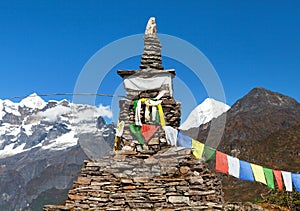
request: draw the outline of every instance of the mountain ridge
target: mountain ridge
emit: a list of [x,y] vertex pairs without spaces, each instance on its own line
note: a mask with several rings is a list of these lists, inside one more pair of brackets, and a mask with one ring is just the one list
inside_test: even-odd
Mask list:
[[[250,90],[245,96],[238,100],[233,105],[224,115],[226,119],[225,129],[220,143],[217,149],[227,154],[238,157],[239,159],[258,164],[271,168],[297,172],[300,170],[297,167],[300,162],[300,132],[300,104],[294,99],[277,92],[273,92],[264,88],[261,87]],[[244,201],[250,201],[260,196],[261,193],[265,193],[270,190],[261,184],[238,180],[232,177],[221,176],[223,183],[226,200],[233,201],[239,200]],[[205,143],[205,140],[210,129],[210,122],[198,127],[196,133],[194,128],[192,131],[184,131],[184,132]],[[217,122],[224,118],[222,115],[213,120]]]
[[[26,209],[41,210],[41,201],[45,204],[52,203],[56,204],[65,199],[68,190],[79,173],[84,159],[97,159],[113,148],[115,125],[106,123],[103,117],[98,114],[101,109],[85,105],[74,105],[65,100],[59,101],[49,100],[43,107],[35,108],[29,108],[40,100],[34,96],[38,101],[29,101],[29,107],[20,105],[7,100],[0,100],[0,181],[0,207],[4,210]],[[289,165],[300,165],[300,147],[298,141],[300,137],[300,104],[290,97],[262,88],[255,88],[238,101],[226,112],[213,119],[216,123],[226,115],[225,131],[218,149],[230,155],[235,151],[240,159],[269,167],[273,167],[296,172],[297,168],[289,168]],[[226,200],[237,200],[248,201],[267,191],[267,187],[256,183],[251,183],[220,175],[223,181],[225,196]],[[196,128],[191,128],[191,137],[204,142],[210,127],[211,122],[207,122]],[[26,150],[1,158],[2,151],[9,146],[6,150],[26,148]],[[54,190],[61,195],[55,199],[51,195]],[[279,159],[273,157],[277,155],[281,155]],[[244,187],[237,191],[235,187]],[[284,153],[289,153],[286,157]],[[267,152],[266,156],[262,155]],[[270,148],[271,144],[274,148]]]
[[70,103],[66,100],[56,101],[53,100],[46,102],[35,93],[17,103],[7,100],[0,100],[0,201],[0,211],[25,209],[38,210],[42,210],[42,206],[41,201],[45,203],[53,201],[55,197],[51,196],[51,190],[59,190],[60,196],[55,199],[60,200],[66,199],[67,193],[78,174],[85,159],[100,158],[112,149],[115,131],[115,127],[114,123],[107,124],[101,114],[109,114],[107,107],[101,106],[97,107],[88,105]]

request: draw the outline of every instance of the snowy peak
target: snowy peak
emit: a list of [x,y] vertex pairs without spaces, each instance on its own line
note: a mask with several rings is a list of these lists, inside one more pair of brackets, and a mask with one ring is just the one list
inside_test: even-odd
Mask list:
[[180,127],[180,129],[185,130],[187,130],[191,128],[196,128],[203,124],[204,124],[219,116],[223,113],[230,109],[230,106],[227,105],[219,101],[215,100],[211,98],[207,98],[199,105],[192,111],[186,120]]
[[45,107],[47,103],[39,96],[35,93],[32,94],[22,100],[19,105],[22,107],[26,107],[34,109],[37,108],[37,109],[41,109]]

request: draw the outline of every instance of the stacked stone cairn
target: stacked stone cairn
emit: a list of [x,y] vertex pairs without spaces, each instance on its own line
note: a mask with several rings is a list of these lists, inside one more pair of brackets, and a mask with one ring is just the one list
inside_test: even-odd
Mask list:
[[[112,152],[107,156],[99,160],[89,160],[85,162],[80,175],[69,192],[65,204],[60,206],[48,205],[44,206],[44,211],[81,210],[119,210],[123,211],[132,210],[140,211],[157,210],[173,211],[178,210],[222,210],[223,196],[221,183],[215,174],[211,172],[203,159],[194,159],[191,149],[176,148],[168,145],[163,128],[159,128],[149,141],[142,146],[131,133],[128,125],[134,123],[135,115],[133,107],[133,101],[142,98],[155,98],[161,91],[165,90],[161,103],[163,110],[166,125],[177,129],[180,124],[180,102],[176,102],[170,92],[170,87],[163,86],[158,89],[144,90],[134,90],[126,89],[126,99],[120,101],[120,110],[119,121],[124,121],[124,129],[118,150]],[[175,77],[175,70],[163,70],[161,55],[161,46],[156,34],[156,26],[154,17],[149,19],[145,35],[145,47],[141,63],[140,70],[119,70],[118,73],[123,79],[134,74],[139,74],[143,77],[150,77],[154,74],[164,74],[168,73]],[[141,121],[145,121],[143,104],[141,111]],[[150,121],[146,123],[156,125],[159,123]]]
[[[134,101],[143,98],[147,98],[154,99],[160,92],[165,91],[165,93],[161,99],[162,101],[163,112],[165,117],[166,125],[171,126],[177,129],[180,125],[181,115],[181,102],[175,101],[170,91],[174,87],[169,87],[165,84],[158,89],[144,90],[138,90],[126,89],[126,99],[119,101],[120,112],[119,121],[124,121],[125,125],[122,140],[121,148],[131,149],[140,152],[140,153],[153,154],[159,151],[163,147],[167,145],[163,128],[159,128],[155,135],[142,147],[141,145],[130,132],[129,125],[135,123],[135,112],[133,107]],[[173,79],[175,77],[176,73],[174,69],[164,70],[162,63],[161,49],[162,47],[160,42],[156,33],[156,24],[154,18],[150,18],[147,25],[144,40],[144,50],[141,61],[140,70],[136,71],[134,70],[119,70],[118,73],[123,79],[138,76],[145,78],[150,78],[154,76],[170,74]],[[143,103],[141,111],[141,116],[142,122],[145,122],[145,106]],[[157,124],[154,122],[149,122],[146,124]]]

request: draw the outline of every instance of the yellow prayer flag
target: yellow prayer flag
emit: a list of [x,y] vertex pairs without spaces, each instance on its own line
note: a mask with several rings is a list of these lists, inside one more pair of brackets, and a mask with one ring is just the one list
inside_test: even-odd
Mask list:
[[203,154],[204,148],[204,144],[196,140],[192,139],[192,145],[193,155],[197,158],[201,158]]
[[161,104],[159,104],[157,105],[158,109],[158,110],[160,121],[161,126],[164,127],[166,125],[165,122],[163,110]]
[[121,142],[121,138],[117,136],[115,137],[114,150],[115,151],[117,151],[119,147]]
[[266,185],[267,185],[263,169],[263,167],[259,165],[253,164],[251,162],[250,166],[251,165],[252,170],[255,180],[255,181],[260,182]]

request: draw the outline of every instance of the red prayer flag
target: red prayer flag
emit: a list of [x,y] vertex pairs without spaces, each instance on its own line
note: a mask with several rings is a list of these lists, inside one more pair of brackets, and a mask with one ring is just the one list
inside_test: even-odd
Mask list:
[[149,140],[154,134],[154,133],[158,130],[159,126],[150,125],[142,124],[141,131],[141,133],[144,137],[145,141],[149,141]]
[[223,173],[228,174],[228,164],[227,155],[219,151],[216,151],[216,165],[215,167],[217,172],[221,172]]
[[281,191],[283,189],[282,176],[280,175],[282,175],[280,170],[273,170],[274,175],[277,183],[278,185],[278,187]]

